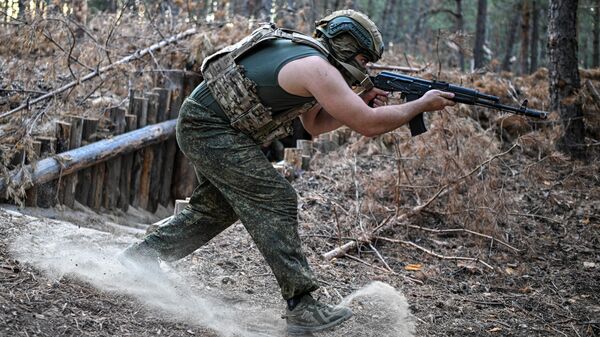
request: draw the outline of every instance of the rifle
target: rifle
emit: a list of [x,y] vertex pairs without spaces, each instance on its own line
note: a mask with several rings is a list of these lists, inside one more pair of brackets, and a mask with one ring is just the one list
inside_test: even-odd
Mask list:
[[[431,81],[415,77],[384,71],[375,76],[371,76],[371,80],[375,87],[390,92],[401,92],[401,97],[406,99],[407,102],[413,101],[421,97],[428,91],[434,89],[456,94],[451,100],[459,103],[486,107],[502,111],[543,119],[547,118],[548,113],[546,112],[527,108],[528,101],[524,100],[520,107],[513,107],[499,103],[499,97],[481,93],[476,90],[459,86],[445,82],[439,81]],[[416,136],[427,131],[424,122],[422,113],[411,120],[409,123],[412,137]]]

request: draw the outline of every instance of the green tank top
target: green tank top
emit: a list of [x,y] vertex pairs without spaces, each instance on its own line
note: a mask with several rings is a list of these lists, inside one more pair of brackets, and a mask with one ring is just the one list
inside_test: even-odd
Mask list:
[[[283,66],[292,61],[309,56],[319,56],[325,59],[328,58],[316,49],[307,45],[297,43],[284,39],[277,39],[275,40],[267,41],[258,46],[253,50],[242,56],[238,63],[244,66],[246,76],[257,84],[257,93],[259,97],[264,105],[271,108],[273,115],[286,111],[312,101],[314,97],[304,97],[291,94],[287,92],[278,85],[278,76],[279,72]],[[204,81],[192,92],[191,96],[199,103],[216,112],[223,113],[217,102],[214,99]]]

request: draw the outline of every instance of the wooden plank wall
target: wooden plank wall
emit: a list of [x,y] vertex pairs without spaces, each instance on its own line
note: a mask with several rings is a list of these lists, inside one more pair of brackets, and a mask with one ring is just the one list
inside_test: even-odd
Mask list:
[[[153,145],[129,154],[115,158],[42,185],[27,189],[25,202],[26,206],[51,207],[59,204],[72,208],[78,203],[99,211],[103,209],[119,209],[126,212],[131,206],[152,212],[156,211],[160,205],[173,207],[175,199],[189,197],[198,183],[192,166],[179,149],[174,137],[165,142]],[[13,160],[15,165],[22,163],[29,163],[94,142],[150,125],[177,118],[180,107],[184,100],[202,80],[199,74],[189,72],[171,70],[156,74],[154,88],[144,91],[130,90],[128,106],[124,108],[118,107],[107,108],[99,118],[70,116],[56,123],[56,131],[52,137],[37,137],[33,143],[34,152],[27,157],[23,152],[18,153]]]

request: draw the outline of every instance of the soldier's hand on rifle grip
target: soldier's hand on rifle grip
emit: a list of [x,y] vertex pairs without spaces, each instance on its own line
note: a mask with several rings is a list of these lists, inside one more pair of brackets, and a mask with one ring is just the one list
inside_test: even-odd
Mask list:
[[428,90],[419,100],[423,106],[422,111],[436,111],[441,110],[448,106],[453,106],[457,103],[451,100],[454,96],[454,93],[446,92],[438,90]]
[[389,93],[377,88],[373,88],[367,92],[361,94],[361,98],[370,106],[375,108],[376,107],[383,106],[387,105]]

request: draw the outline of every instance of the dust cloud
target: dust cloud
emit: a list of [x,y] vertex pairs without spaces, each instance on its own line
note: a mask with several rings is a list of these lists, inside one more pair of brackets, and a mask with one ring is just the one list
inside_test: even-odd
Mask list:
[[[118,236],[72,225],[64,222],[32,218],[20,235],[12,243],[10,249],[15,258],[44,272],[52,279],[58,281],[64,276],[76,278],[89,284],[100,290],[133,297],[148,310],[167,320],[175,321],[213,330],[223,336],[257,337],[262,336],[285,336],[285,322],[281,317],[284,308],[265,307],[250,301],[226,299],[196,282],[179,277],[175,272],[157,273],[139,270],[129,271],[117,261],[116,256],[126,245],[135,240],[131,237]],[[414,327],[405,297],[389,285],[375,282],[345,298],[344,303],[352,307],[355,316],[333,332],[321,333],[317,336],[412,336]]]

